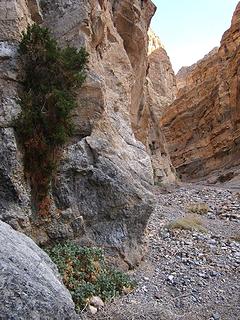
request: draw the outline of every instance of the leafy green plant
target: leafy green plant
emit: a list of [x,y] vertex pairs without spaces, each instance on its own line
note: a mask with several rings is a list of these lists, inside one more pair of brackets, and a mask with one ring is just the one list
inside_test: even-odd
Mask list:
[[127,289],[132,290],[135,286],[134,282],[130,280],[129,276],[121,272],[108,267],[105,262],[103,253],[101,249],[97,248],[78,247],[77,245],[71,242],[67,242],[63,244],[58,244],[46,250],[53,262],[57,265],[65,285],[71,293],[77,309],[80,310],[85,307],[93,296],[100,296],[104,301],[108,301],[121,294]]
[[28,27],[26,32],[22,34],[22,39],[19,48],[19,53],[22,60],[24,75],[21,90],[19,94],[22,111],[15,123],[16,131],[24,150],[24,160],[25,172],[30,181],[34,202],[36,209],[42,213],[47,212],[50,205],[50,201],[48,195],[49,187],[61,154],[61,148],[67,141],[68,137],[72,135],[73,131],[73,125],[71,119],[71,111],[77,106],[76,99],[76,91],[83,83],[86,77],[86,66],[88,59],[88,55],[83,47],[79,50],[69,47],[62,49],[58,47],[56,41],[52,38],[48,29],[35,24]]

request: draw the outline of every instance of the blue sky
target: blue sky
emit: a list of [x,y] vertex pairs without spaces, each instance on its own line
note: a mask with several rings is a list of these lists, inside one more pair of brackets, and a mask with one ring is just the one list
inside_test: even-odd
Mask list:
[[152,20],[151,26],[155,33],[159,36],[167,51],[173,65],[175,72],[182,66],[191,65],[201,58],[216,46],[219,46],[222,34],[229,28],[231,21],[232,15],[239,0],[152,0],[158,8],[156,13]]

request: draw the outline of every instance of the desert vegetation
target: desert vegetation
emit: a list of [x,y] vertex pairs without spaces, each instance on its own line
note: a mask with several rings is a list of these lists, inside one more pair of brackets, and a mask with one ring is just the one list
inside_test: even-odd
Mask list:
[[15,124],[17,134],[24,151],[24,159],[25,173],[30,182],[32,193],[33,205],[37,211],[42,215],[47,215],[50,205],[50,199],[48,195],[49,188],[61,155],[61,149],[68,139],[73,133],[74,128],[71,119],[71,111],[77,106],[76,99],[77,90],[81,87],[86,77],[86,66],[88,59],[88,54],[83,47],[79,51],[73,47],[59,48],[56,41],[52,38],[48,29],[35,24],[28,27],[27,31],[23,33],[21,42],[19,48],[19,52],[23,67],[23,77],[19,94],[22,111]]
[[171,230],[175,229],[188,230],[193,231],[206,232],[206,230],[201,219],[197,216],[192,214],[189,214],[175,220],[168,224],[167,228]]
[[99,297],[104,301],[109,301],[123,293],[131,292],[136,284],[124,273],[115,269],[108,267],[105,261],[102,249],[96,248],[80,247],[70,242],[62,244],[58,244],[46,250],[49,255],[55,264],[57,265],[65,285],[69,290],[72,295],[72,297],[78,311],[83,309],[91,303],[91,297]]

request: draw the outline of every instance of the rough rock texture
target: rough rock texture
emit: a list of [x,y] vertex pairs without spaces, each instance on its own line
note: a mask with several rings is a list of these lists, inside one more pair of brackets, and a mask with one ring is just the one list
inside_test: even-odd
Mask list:
[[165,140],[165,138],[160,127],[159,122],[163,113],[174,100],[176,95],[176,80],[174,72],[172,68],[170,60],[158,37],[154,34],[152,30],[149,30],[148,35],[149,39],[148,50],[148,63],[147,76],[145,86],[145,109],[142,116],[140,129],[137,137],[146,145],[148,151],[151,156],[152,164],[154,172],[154,178],[156,183],[171,183],[175,181],[176,177],[174,167],[172,166]]
[[176,91],[176,85],[175,76],[168,56],[161,44],[159,38],[151,31],[147,32],[149,25],[150,17],[156,9],[151,1],[115,1],[113,8],[114,23],[120,36],[122,37],[124,47],[131,63],[134,80],[131,91],[131,104],[130,111],[132,128],[136,138],[142,142],[146,147],[148,152],[151,157],[155,182],[161,182],[166,183],[175,181],[175,173],[170,161],[170,159],[164,143],[164,137],[159,128],[159,120],[164,109],[174,100]]
[[[1,1],[0,68],[4,71],[0,74],[1,102],[0,108],[1,134],[1,162],[0,166],[1,196],[0,218],[9,223],[16,229],[24,231],[39,243],[69,239],[75,239],[80,243],[104,247],[111,254],[116,253],[116,249],[125,266],[131,266],[138,263],[143,253],[142,242],[143,232],[154,205],[153,195],[150,190],[153,183],[153,173],[151,160],[143,144],[136,139],[132,129],[137,124],[136,115],[139,111],[147,67],[147,30],[155,8],[151,1],[115,1],[99,0],[41,1],[41,10],[38,1],[22,1]],[[26,28],[27,23],[42,21],[48,27],[61,45],[70,45],[79,48],[84,45],[90,54],[88,78],[84,86],[79,93],[79,106],[73,115],[77,132],[63,152],[61,164],[52,186],[52,213],[44,219],[31,210],[31,200],[29,186],[24,179],[21,149],[15,139],[12,122],[20,110],[15,101],[19,68],[17,60],[17,46],[20,36],[20,32]]]
[[176,97],[177,91],[176,82],[176,78],[169,58],[166,51],[159,38],[151,29],[148,32],[149,41],[148,46],[148,72],[147,74],[150,79],[152,83],[153,88],[163,101],[160,105],[163,111],[168,107],[169,103],[173,102]]
[[28,319],[79,319],[74,310],[74,304],[71,298],[70,294],[60,281],[60,277],[55,266],[47,255],[28,237],[20,233],[15,231],[8,225],[0,221],[0,316],[1,319],[17,319],[21,320]]
[[192,78],[192,73],[196,67],[197,69],[200,62],[201,64],[205,61],[208,65],[212,58],[213,59],[214,59],[218,52],[219,47],[215,47],[199,61],[190,66],[184,67],[183,67],[178,71],[177,76],[177,89],[181,92],[177,95],[180,96],[182,93],[183,92],[179,90],[183,88],[185,88],[187,91],[187,86],[192,83],[191,76]]
[[198,179],[210,174],[214,173],[214,179],[224,180],[229,179],[234,175],[232,168],[240,165],[240,31],[240,4],[239,2],[233,17],[231,27],[224,34],[221,41],[221,45],[218,51],[214,51],[207,57],[200,61],[183,76],[183,69],[180,74],[178,98],[174,102],[166,111],[161,121],[162,128],[167,140],[172,161],[178,172],[184,180],[189,180]]
[[23,228],[27,230],[31,227],[29,219],[31,213],[30,206],[30,200],[29,191],[24,179],[23,168],[21,160],[22,156],[18,149],[12,125],[14,120],[20,112],[20,108],[16,102],[17,94],[17,79],[20,69],[17,60],[17,46],[21,33],[31,21],[31,14],[25,1],[1,1],[0,4],[0,144],[1,148],[0,163],[0,219],[10,223],[15,229],[19,229]]

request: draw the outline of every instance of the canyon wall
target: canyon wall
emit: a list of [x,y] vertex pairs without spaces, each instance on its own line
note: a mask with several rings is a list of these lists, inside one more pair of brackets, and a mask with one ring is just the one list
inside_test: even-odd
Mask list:
[[[25,2],[27,1],[1,1],[1,59],[1,168],[1,220],[28,234],[38,243],[44,244],[50,241],[60,241],[73,238],[81,244],[101,246],[111,255],[117,256],[129,266],[135,265],[142,256],[142,241],[144,229],[154,206],[153,196],[150,190],[153,180],[151,161],[143,145],[136,140],[131,127],[132,93],[134,89],[136,99],[141,89],[147,62],[147,29],[156,7],[150,2],[142,7],[140,1],[68,1],[41,1],[41,10],[37,1]],[[20,110],[16,102],[20,63],[18,63],[17,48],[21,33],[28,24],[42,18],[42,24],[49,28],[61,46],[69,45],[79,48],[83,45],[90,54],[88,77],[78,96],[79,107],[75,111],[73,115],[76,129],[76,133],[69,144],[64,150],[58,172],[52,184],[51,198],[52,206],[50,214],[46,217],[39,217],[33,209],[28,181],[24,177],[21,149],[17,142],[13,127],[13,122]],[[142,75],[135,75],[130,59],[124,47],[124,42],[115,25],[120,29],[123,22],[113,22],[120,17],[126,18],[133,13],[138,32],[134,41],[140,44],[144,51],[141,59]]]
[[181,69],[177,77],[179,90],[175,101],[165,112],[161,121],[161,125],[167,141],[172,161],[180,177],[184,180],[189,180],[200,179],[210,174],[214,177],[208,181],[222,181],[232,178],[237,170],[232,168],[240,166],[240,2],[233,15],[231,26],[223,35],[219,49],[215,49],[197,63],[191,67]]
[[[148,58],[145,65],[145,76],[142,78],[141,89],[138,96],[140,98],[137,105],[132,108],[133,112],[131,115],[133,131],[137,139],[145,145],[147,151],[151,158],[154,176],[154,180],[156,184],[163,183],[171,183],[175,182],[176,178],[175,170],[171,163],[170,158],[168,153],[164,136],[159,126],[159,122],[164,110],[174,101],[176,93],[176,80],[174,72],[173,72],[170,60],[158,37],[154,33],[150,28],[148,34],[148,41],[147,52]],[[139,71],[139,62],[137,65]]]
[[154,174],[155,183],[174,183],[176,180],[176,173],[170,159],[164,135],[159,125],[159,122],[164,112],[175,99],[177,90],[176,83],[176,78],[169,58],[166,51],[161,43],[160,39],[156,36],[152,30],[149,30],[148,34],[149,38],[148,49],[148,64],[147,75],[144,94],[145,100],[145,108],[143,108],[143,116],[139,118],[139,124],[140,130],[136,133],[138,138],[145,144],[151,157]]
[[[163,109],[173,97],[168,85],[175,87],[174,77],[168,57],[161,45],[153,46],[148,59],[148,30],[151,18],[156,9],[152,1],[127,0],[121,1],[111,0],[75,0],[65,1],[11,0],[0,2],[0,138],[1,142],[0,169],[0,219],[33,238],[39,244],[43,244],[71,239],[82,245],[102,246],[112,259],[124,268],[136,265],[140,260],[144,252],[143,239],[144,232],[148,219],[154,208],[155,202],[151,189],[154,182],[154,175],[160,181],[174,181],[175,174],[166,151],[162,134],[158,127],[158,120]],[[47,216],[39,216],[34,208],[28,179],[24,175],[22,150],[14,130],[14,121],[21,111],[17,101],[22,71],[20,58],[17,51],[22,31],[26,30],[27,25],[36,22],[48,27],[60,46],[85,47],[90,55],[87,80],[78,93],[78,106],[72,114],[76,132],[63,151],[58,171],[51,186],[51,210]],[[157,86],[157,81],[162,81],[162,87]]]

